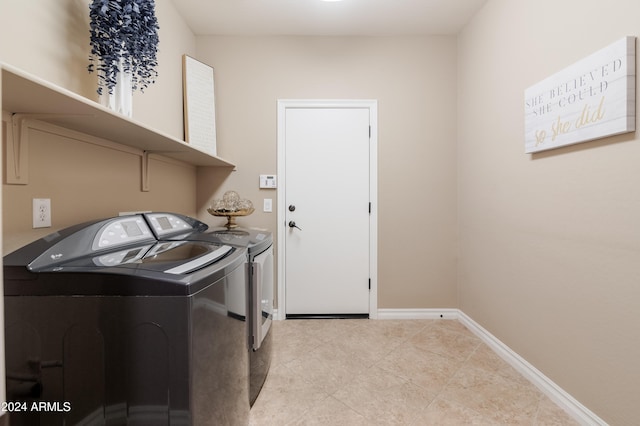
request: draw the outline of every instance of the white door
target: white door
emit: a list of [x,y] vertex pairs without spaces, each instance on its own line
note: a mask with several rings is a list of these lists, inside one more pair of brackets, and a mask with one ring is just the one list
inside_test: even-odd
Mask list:
[[284,108],[284,163],[285,180],[284,209],[281,225],[284,229],[285,305],[286,315],[315,315],[370,314],[370,208],[370,152],[371,112],[368,107],[327,107],[304,108]]

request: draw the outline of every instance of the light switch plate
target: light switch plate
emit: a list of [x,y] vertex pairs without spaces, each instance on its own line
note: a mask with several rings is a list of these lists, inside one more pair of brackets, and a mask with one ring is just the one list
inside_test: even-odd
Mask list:
[[272,199],[266,198],[268,199],[264,199],[263,207],[263,211],[266,212],[272,212]]

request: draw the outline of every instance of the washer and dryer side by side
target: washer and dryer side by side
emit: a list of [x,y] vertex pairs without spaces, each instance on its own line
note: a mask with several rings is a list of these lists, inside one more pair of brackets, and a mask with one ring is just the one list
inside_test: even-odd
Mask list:
[[4,287],[6,346],[7,398],[12,401],[58,403],[69,410],[27,411],[10,413],[12,425],[104,424],[170,425],[246,425],[249,413],[249,362],[248,339],[247,248],[194,237],[207,230],[207,225],[192,218],[172,213],[149,213],[118,217],[77,225],[50,235],[4,256]]

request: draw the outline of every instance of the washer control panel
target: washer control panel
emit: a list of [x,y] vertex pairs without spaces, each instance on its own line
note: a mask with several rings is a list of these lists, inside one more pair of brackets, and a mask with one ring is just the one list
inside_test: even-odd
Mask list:
[[160,237],[182,231],[189,232],[193,230],[192,225],[186,222],[184,219],[172,214],[166,213],[148,213],[146,216],[156,236],[160,239]]
[[94,239],[92,246],[93,250],[97,250],[124,245],[153,238],[151,231],[142,216],[137,215],[118,218],[108,222],[99,230]]

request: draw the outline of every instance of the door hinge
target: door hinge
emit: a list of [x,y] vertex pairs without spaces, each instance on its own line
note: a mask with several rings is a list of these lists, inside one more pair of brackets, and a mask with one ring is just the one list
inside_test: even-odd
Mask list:
[[368,211],[370,215],[372,211],[372,204],[373,203],[369,202]]
[[371,280],[369,277],[368,284],[368,289],[371,290]]
[[371,139],[371,136],[372,130],[371,126],[369,126],[369,139]]

